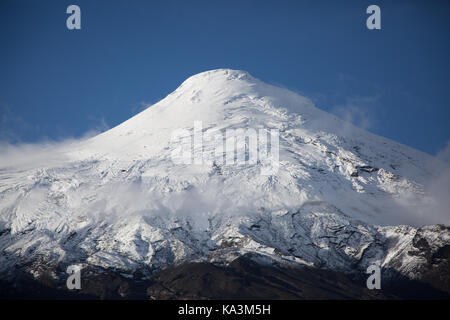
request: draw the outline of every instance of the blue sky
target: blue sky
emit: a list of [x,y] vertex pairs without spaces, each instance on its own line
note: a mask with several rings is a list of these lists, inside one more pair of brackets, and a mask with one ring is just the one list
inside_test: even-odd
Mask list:
[[[309,97],[321,108],[339,115],[375,133],[432,154],[444,148],[450,137],[450,74],[449,52],[450,6],[449,1],[250,1],[246,0],[210,1],[124,1],[75,0],[35,1],[1,0],[0,8],[0,139],[15,143],[80,137],[90,130],[100,130],[117,125],[142,109],[142,105],[156,102],[174,90],[187,77],[203,71],[219,68],[244,69],[263,81],[288,88]],[[382,30],[367,30],[365,22],[368,16],[364,11],[372,3],[381,7]],[[66,7],[76,3],[81,9],[81,30],[67,30],[66,25]]]

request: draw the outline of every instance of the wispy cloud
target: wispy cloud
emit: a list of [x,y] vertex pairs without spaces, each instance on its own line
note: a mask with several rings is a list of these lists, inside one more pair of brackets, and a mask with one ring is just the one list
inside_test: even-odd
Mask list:
[[37,168],[50,166],[53,164],[60,164],[65,157],[63,151],[68,149],[79,142],[99,134],[109,129],[109,126],[103,117],[87,116],[92,125],[89,129],[79,137],[70,137],[56,138],[41,137],[34,143],[24,142],[23,138],[25,134],[36,133],[36,128],[32,125],[18,116],[14,115],[9,107],[1,104],[0,109],[0,168],[9,167],[13,165],[22,168],[33,167]]
[[434,162],[430,164],[436,171],[437,168],[440,172],[439,176],[429,180],[426,186],[427,193],[432,197],[434,201],[430,208],[427,208],[429,215],[435,217],[440,221],[444,221],[448,225],[450,225],[450,199],[449,195],[450,189],[450,139],[444,148],[436,153],[436,158],[438,159],[439,163]]
[[5,168],[12,167],[24,169],[31,168],[35,168],[48,167],[54,165],[60,165],[61,161],[65,159],[64,153],[62,151],[81,140],[73,139],[67,139],[60,141],[41,141],[37,143],[26,143],[14,144],[0,140],[0,168]]
[[423,189],[426,196],[425,201],[415,202],[405,196],[403,200],[402,207],[407,209],[404,214],[413,221],[413,223],[417,225],[432,224],[441,224],[450,225],[450,199],[449,195],[450,187],[450,139],[444,148],[436,153],[436,157],[431,159],[426,165],[428,171],[436,173],[434,175],[430,175],[423,185]]
[[152,102],[146,101],[142,101],[136,105],[132,107],[131,111],[131,115],[133,116],[145,110],[154,104],[156,103]]
[[97,135],[110,129],[109,125],[103,116],[99,117],[97,117],[90,115],[92,116],[88,116],[88,119],[91,123],[91,128],[84,133],[81,138],[82,139],[89,138]]
[[4,103],[0,103],[0,141],[7,141],[13,143],[17,143],[22,141],[24,135],[29,134],[34,132],[36,128],[19,116],[15,115],[12,111],[10,106]]
[[372,128],[376,122],[376,118],[374,114],[374,110],[378,101],[380,97],[378,94],[373,96],[356,96],[348,97],[343,104],[339,104],[333,107],[330,111],[342,119],[353,124],[354,125],[366,130]]
[[450,140],[448,140],[445,147],[437,152],[436,157],[441,160],[450,164]]

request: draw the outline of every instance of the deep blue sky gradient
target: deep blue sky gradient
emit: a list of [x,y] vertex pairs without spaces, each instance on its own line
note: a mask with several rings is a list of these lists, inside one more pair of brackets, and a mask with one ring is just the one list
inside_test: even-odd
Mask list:
[[[450,61],[450,1],[431,1],[270,1],[228,0],[124,1],[74,0],[36,1],[0,0],[0,139],[12,142],[36,142],[45,139],[58,140],[70,137],[79,137],[89,130],[115,126],[139,111],[142,103],[154,103],[173,91],[187,77],[203,71],[219,68],[244,69],[261,80],[296,91],[310,98],[321,108],[352,120],[373,132],[432,154],[443,148],[450,137]],[[82,30],[73,31],[66,29],[66,7],[71,4],[80,5],[82,14]],[[366,28],[366,9],[371,3],[381,6],[382,30],[371,31]]]

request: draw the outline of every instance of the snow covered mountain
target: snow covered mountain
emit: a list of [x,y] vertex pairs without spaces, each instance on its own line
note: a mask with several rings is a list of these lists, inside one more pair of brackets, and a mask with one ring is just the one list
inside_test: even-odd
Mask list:
[[[447,170],[444,164],[421,152],[365,131],[315,107],[310,100],[288,90],[265,84],[243,71],[220,69],[201,73],[191,77],[164,99],[116,127],[90,139],[51,147],[30,158],[15,158],[14,162],[2,163],[0,170],[0,272],[4,277],[13,276],[18,268],[23,268],[37,277],[51,269],[55,278],[61,277],[55,270],[74,264],[112,269],[131,275],[138,270],[146,276],[158,270],[188,261],[203,261],[226,264],[243,255],[250,255],[258,262],[303,265],[363,275],[367,267],[374,263],[405,277],[420,279],[441,263],[448,263],[450,243],[450,216],[427,187]],[[182,163],[174,161],[174,155],[197,145],[192,139],[174,139],[174,133],[181,129],[194,135],[200,122],[203,136],[233,129],[279,130],[279,159],[270,159],[279,163],[276,173],[264,174],[268,162],[229,164],[223,162],[223,154],[214,153],[221,141],[209,141],[191,154],[209,155],[209,161]],[[448,282],[443,289],[450,291]],[[264,141],[258,140],[258,148]]]

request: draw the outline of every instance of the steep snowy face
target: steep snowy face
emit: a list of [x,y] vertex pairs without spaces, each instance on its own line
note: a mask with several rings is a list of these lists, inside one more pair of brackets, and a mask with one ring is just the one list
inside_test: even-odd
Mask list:
[[[309,201],[324,201],[348,215],[369,223],[386,224],[436,223],[422,211],[433,200],[423,197],[422,184],[434,174],[439,174],[438,170],[431,172],[426,164],[431,163],[431,157],[407,147],[368,133],[314,107],[311,101],[290,91],[265,84],[243,71],[221,69],[202,73],[189,78],[175,91],[163,100],[115,128],[96,137],[76,148],[74,154],[80,154],[84,158],[114,161],[118,169],[128,171],[140,160],[139,173],[127,177],[152,184],[156,177],[172,182],[158,183],[150,189],[158,189],[194,187],[202,194],[212,187],[208,184],[216,182],[215,171],[222,173],[220,184],[212,189],[218,190],[217,201],[222,202],[226,199],[235,205],[247,207],[252,202],[251,212],[261,208],[272,210],[296,210]],[[260,162],[253,164],[249,161],[244,165],[227,164],[225,155],[215,153],[219,145],[226,147],[227,130],[249,129],[279,132],[279,157],[273,161],[279,161],[277,175],[262,175],[265,163]],[[176,153],[187,152],[190,160],[185,164],[173,160]],[[173,139],[181,128],[192,135],[187,140]],[[218,133],[223,133],[223,140],[216,141],[206,138]],[[200,136],[199,147],[195,147],[194,134],[196,130]],[[197,151],[203,159],[199,162],[194,160]],[[258,148],[263,144],[258,139]],[[411,211],[411,204],[416,207]]]
[[91,140],[88,146],[83,146],[84,152],[91,147],[98,156],[125,159],[145,159],[167,153],[165,149],[168,145],[173,132],[178,129],[192,129],[195,121],[202,122],[203,129],[213,128],[217,130],[236,127],[252,127],[257,128],[280,127],[279,121],[285,122],[288,118],[287,108],[291,108],[302,114],[318,112],[309,100],[286,90],[266,85],[243,71],[221,69],[201,73],[191,77],[182,83],[180,87],[161,101],[113,129]]
[[[434,160],[423,153],[364,131],[316,108],[311,101],[295,93],[263,83],[242,71],[222,69],[202,73],[189,78],[176,90],[164,99],[120,125],[91,139],[65,146],[48,154],[59,160],[31,169],[12,165],[0,170],[0,247],[3,253],[0,259],[3,269],[39,258],[48,263],[81,263],[126,269],[132,269],[143,265],[157,268],[191,259],[228,260],[245,253],[251,252],[276,259],[346,270],[352,269],[357,261],[362,267],[372,262],[387,264],[411,243],[416,231],[413,227],[395,228],[378,227],[387,225],[448,223],[449,216],[428,216],[434,200],[423,187],[425,182],[439,175],[440,166],[428,167]],[[232,138],[239,138],[239,130],[269,133],[276,132],[279,153],[260,161],[250,161],[249,139],[244,139],[244,163],[226,162],[227,152],[216,152]],[[190,161],[175,161],[185,150]],[[223,139],[208,139],[213,132],[222,134]],[[402,259],[409,264],[402,267],[410,273],[412,260]],[[258,136],[257,148],[264,148],[265,141]],[[188,133],[181,140],[176,132]],[[264,169],[275,166],[277,170],[268,172]],[[225,134],[235,129],[230,137]]]

